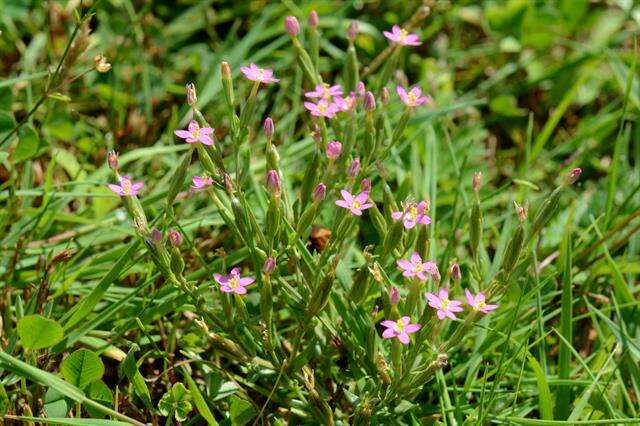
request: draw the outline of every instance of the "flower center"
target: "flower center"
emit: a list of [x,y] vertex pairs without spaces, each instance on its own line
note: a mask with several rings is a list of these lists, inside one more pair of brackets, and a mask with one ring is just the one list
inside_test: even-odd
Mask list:
[[197,139],[198,138],[200,137],[200,129],[196,129],[192,131],[192,137]]
[[121,187],[123,191],[125,194],[129,194],[131,190],[131,181],[127,179],[122,179],[121,183]]
[[413,272],[416,273],[420,273],[424,271],[424,267],[422,263],[418,262],[420,263],[415,264],[413,268]]
[[324,103],[319,103],[317,106],[318,111],[322,113],[325,112],[327,107],[326,106]]
[[330,93],[329,88],[330,88],[329,84],[325,83],[323,85],[323,93],[325,98],[329,98],[330,97]]
[[411,103],[415,103],[417,99],[417,97],[415,93],[411,92],[410,91],[407,95],[408,99],[410,102]]
[[237,288],[239,284],[238,282],[238,278],[235,276],[234,276],[229,279],[229,283],[228,286],[232,289],[233,289]]
[[405,327],[405,325],[401,318],[400,321],[399,319],[396,323],[396,331],[400,333],[401,333],[404,331]]
[[400,34],[400,38],[403,42],[406,39],[409,33],[405,29],[401,29]]
[[476,310],[481,310],[487,307],[485,301],[481,300],[475,303],[475,306]]
[[441,299],[441,309],[446,310],[448,307],[450,303],[450,300],[447,298],[449,297],[445,297]]
[[258,79],[261,80],[264,78],[264,69],[260,68],[259,68],[256,73],[257,73]]
[[412,206],[411,208],[410,206],[409,212],[408,212],[411,219],[415,221],[417,219],[418,215],[418,210],[416,206]]
[[361,203],[358,201],[354,200],[352,203],[352,208],[359,209],[361,207]]

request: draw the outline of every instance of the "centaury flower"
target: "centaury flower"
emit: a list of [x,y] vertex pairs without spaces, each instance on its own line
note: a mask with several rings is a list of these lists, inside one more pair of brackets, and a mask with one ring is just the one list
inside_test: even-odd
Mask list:
[[341,85],[334,85],[332,86],[326,83],[316,85],[315,90],[304,93],[307,98],[317,98],[329,100],[333,97],[342,96],[343,93]]
[[410,316],[403,316],[398,321],[386,320],[380,323],[387,329],[382,333],[382,337],[386,339],[397,337],[402,344],[408,344],[410,340],[409,334],[414,333],[421,329],[421,324],[410,324]]
[[329,103],[326,99],[321,99],[317,104],[310,102],[304,102],[304,106],[309,110],[312,116],[320,116],[328,118],[332,118],[340,109],[337,105],[333,103]]
[[383,33],[385,37],[391,41],[400,45],[404,45],[415,46],[422,45],[417,34],[410,33],[399,26],[398,25],[394,25],[391,32],[385,31]]
[[416,107],[421,105],[430,101],[429,97],[423,95],[421,90],[419,87],[415,86],[407,92],[406,89],[401,86],[397,86],[396,90],[403,103],[409,107]]
[[467,289],[465,289],[465,294],[469,305],[473,310],[487,314],[494,310],[498,308],[499,305],[495,304],[487,304],[486,302],[484,293],[480,292],[475,296]]
[[132,182],[130,176],[121,176],[119,179],[119,185],[111,184],[106,184],[111,191],[120,196],[136,196],[140,190],[144,185],[143,181],[136,182]]
[[248,293],[245,287],[253,283],[256,280],[252,277],[241,277],[239,268],[236,267],[232,269],[228,275],[214,274],[215,281],[220,285],[220,291],[228,293],[235,293],[241,295]]
[[355,196],[345,190],[341,190],[342,200],[338,200],[334,203],[339,206],[349,210],[353,215],[360,216],[362,215],[362,211],[373,207],[373,203],[367,203],[369,192],[361,192]]
[[431,261],[423,262],[421,257],[418,252],[413,252],[409,260],[403,259],[397,260],[397,265],[403,272],[403,276],[410,278],[411,277],[416,277],[422,281],[426,281],[428,277],[427,274],[434,276],[439,275],[439,273],[436,263]]
[[213,184],[213,180],[211,176],[203,175],[204,176],[199,176],[195,175],[197,176],[193,176],[192,180],[193,184],[192,187],[195,189],[203,189]]
[[188,126],[188,130],[174,130],[175,135],[185,140],[189,144],[193,143],[200,142],[206,145],[213,145],[213,141],[210,136],[214,131],[214,129],[210,127],[200,127],[197,121],[191,120]]
[[240,69],[246,78],[252,81],[255,81],[266,84],[279,82],[280,80],[273,77],[273,69],[266,69],[258,67],[255,63],[251,63],[249,67],[243,66]]
[[425,295],[428,302],[429,306],[437,310],[436,312],[438,319],[442,320],[446,317],[452,319],[456,319],[455,313],[463,311],[461,306],[462,302],[457,300],[450,300],[448,297],[448,291],[443,288],[439,290],[438,295],[428,292]]
[[428,208],[428,203],[424,200],[419,203],[411,202],[403,204],[403,211],[392,212],[391,216],[395,220],[403,220],[405,229],[410,229],[414,227],[418,224],[422,224],[427,225],[431,223],[431,218],[426,215]]

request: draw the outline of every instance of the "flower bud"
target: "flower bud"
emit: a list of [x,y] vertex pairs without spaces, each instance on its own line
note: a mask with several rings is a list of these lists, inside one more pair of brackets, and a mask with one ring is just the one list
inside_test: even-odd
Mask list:
[[316,201],[321,201],[325,198],[326,192],[326,185],[322,182],[318,184],[314,190],[313,195],[313,199]]
[[158,229],[157,228],[153,228],[151,232],[151,239],[153,243],[158,244],[162,241],[163,236],[162,232]]
[[361,165],[359,157],[356,157],[351,164],[348,170],[348,174],[351,178],[356,177],[359,173]]
[[94,56],[93,61],[94,61],[94,65],[97,71],[101,73],[105,73],[109,71],[111,68],[111,64],[107,62],[106,58],[102,55],[101,54]]
[[364,107],[365,111],[372,111],[376,109],[376,102],[373,93],[369,91],[367,91],[364,98]]
[[576,182],[582,173],[582,169],[580,168],[575,168],[570,171],[570,172],[566,180],[567,184],[572,184]]
[[366,178],[361,181],[361,191],[364,192],[370,192],[371,188],[371,180],[367,178]]
[[193,83],[188,83],[185,88],[186,90],[187,103],[189,106],[193,106],[196,104],[197,100],[197,96],[195,86]]
[[450,268],[450,271],[451,279],[456,282],[461,280],[461,271],[460,267],[457,263],[453,263]]
[[385,86],[382,90],[381,94],[380,99],[383,105],[384,105],[388,104],[390,96],[388,90]]
[[281,189],[281,182],[280,177],[278,171],[274,170],[268,170],[267,175],[266,182],[267,188],[276,193],[279,193]]
[[396,305],[399,303],[400,299],[400,294],[398,288],[392,286],[389,292],[389,301],[391,305]]
[[318,25],[319,21],[319,17],[316,11],[314,10],[312,10],[308,18],[308,23],[311,27],[315,27]]
[[479,192],[482,182],[482,173],[480,172],[475,172],[473,176],[472,183],[473,190],[477,193]]
[[333,140],[335,141],[328,142],[326,150],[326,154],[329,159],[333,160],[337,159],[340,155],[342,151],[342,145],[339,141]]
[[349,40],[353,41],[357,37],[358,31],[358,25],[357,21],[354,20],[350,22],[350,23],[347,30],[347,36]]
[[231,76],[231,70],[229,65],[228,62],[224,61],[221,64],[221,73],[223,77],[230,78]]
[[181,245],[183,237],[181,233],[177,230],[175,229],[171,229],[168,236],[170,243],[173,247],[178,247]]
[[287,16],[285,19],[285,28],[289,34],[293,37],[296,37],[299,32],[300,29],[298,21],[296,17],[292,16]]
[[118,169],[118,154],[114,151],[112,150],[108,152],[107,157],[107,162],[110,169],[114,170],[114,171]]
[[273,136],[274,132],[275,129],[273,120],[269,117],[268,117],[264,120],[264,124],[263,127],[264,133],[267,138],[271,138]]
[[522,206],[518,205],[517,202],[514,201],[515,208],[520,222],[522,223],[526,221],[528,214],[528,206],[526,203]]
[[356,94],[358,98],[363,99],[365,96],[366,92],[366,88],[364,82],[361,81],[357,83],[356,88]]
[[433,267],[435,268],[431,271],[431,276],[434,282],[438,283],[441,279],[441,276],[439,271],[437,267]]
[[275,269],[276,265],[276,260],[271,256],[269,256],[264,263],[262,271],[267,275],[271,273]]

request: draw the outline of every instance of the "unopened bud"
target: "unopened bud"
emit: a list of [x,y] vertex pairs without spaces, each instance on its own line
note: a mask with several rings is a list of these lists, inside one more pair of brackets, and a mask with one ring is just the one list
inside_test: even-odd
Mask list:
[[525,222],[528,216],[528,206],[526,203],[522,206],[518,205],[518,203],[514,201],[516,212],[521,223]]
[[364,192],[369,192],[371,189],[371,180],[367,178],[366,178],[361,181],[361,191]]
[[281,182],[280,177],[278,171],[274,170],[269,170],[267,173],[266,183],[267,187],[268,188],[272,191],[278,194],[281,190]]
[[400,299],[400,294],[398,288],[392,286],[389,292],[389,301],[391,305],[396,305],[399,303]]
[[385,86],[382,90],[381,94],[380,99],[383,105],[384,105],[388,104],[390,96],[388,90]]
[[572,169],[567,177],[566,181],[568,184],[572,184],[576,182],[582,173],[582,169],[580,168],[576,168]]
[[293,37],[296,37],[299,32],[300,29],[298,21],[296,17],[292,16],[287,16],[285,19],[285,28],[289,34]]
[[455,263],[453,263],[450,268],[450,271],[451,279],[456,282],[461,280],[461,270],[459,264]]
[[433,267],[435,268],[431,271],[431,276],[434,282],[438,283],[441,279],[441,276],[439,271],[437,267]]
[[235,192],[232,179],[230,175],[228,173],[224,173],[222,177],[222,180],[226,190],[228,194],[232,194]]
[[351,178],[356,177],[359,173],[361,165],[359,157],[356,157],[351,164],[348,170],[348,174]]
[[319,17],[316,11],[314,10],[312,10],[308,18],[308,23],[310,26],[315,27],[319,24]]
[[333,160],[337,159],[340,155],[342,151],[342,144],[338,141],[335,140],[330,142],[327,145],[326,154],[329,159]]
[[118,154],[114,151],[113,150],[108,152],[107,157],[107,161],[109,168],[113,170],[117,170],[118,168]]
[[364,98],[364,107],[365,111],[372,111],[376,109],[376,102],[373,93],[369,91],[367,91]]
[[228,62],[224,61],[221,64],[221,73],[223,77],[230,78],[231,76],[231,70],[229,65]]
[[321,182],[316,187],[313,192],[313,199],[317,201],[321,201],[325,198],[326,192],[326,186],[325,184]]
[[347,36],[349,40],[353,41],[357,37],[358,31],[358,25],[357,21],[354,20],[350,22],[350,23],[347,30]]
[[268,274],[272,273],[276,266],[276,261],[273,257],[269,256],[266,260],[264,264],[262,269],[263,273]]
[[314,141],[318,143],[322,141],[322,135],[320,127],[317,123],[314,123],[311,128],[311,135],[314,140]]
[[178,247],[181,245],[183,237],[181,233],[177,230],[172,228],[169,232],[168,236],[170,243],[173,247]]
[[273,120],[269,117],[268,117],[264,120],[264,124],[263,127],[264,133],[267,138],[271,138],[273,136],[274,132],[275,129]]
[[356,94],[358,98],[363,99],[365,96],[366,92],[366,88],[364,82],[361,81],[357,83],[356,88]]
[[187,104],[190,106],[194,106],[196,104],[197,100],[197,96],[195,86],[193,83],[187,83],[185,87],[187,100]]
[[158,229],[157,228],[153,228],[151,232],[151,239],[153,243],[158,244],[162,241],[163,236],[162,232]]
[[473,176],[472,183],[473,190],[477,193],[479,192],[482,182],[482,173],[480,172],[475,172]]

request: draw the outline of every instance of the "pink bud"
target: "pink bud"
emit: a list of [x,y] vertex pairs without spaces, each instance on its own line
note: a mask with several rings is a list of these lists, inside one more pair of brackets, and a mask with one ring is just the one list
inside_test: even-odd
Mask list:
[[326,151],[326,154],[328,158],[333,160],[337,159],[340,155],[342,151],[342,144],[338,141],[335,141],[335,140],[328,143]]
[[163,235],[161,231],[156,228],[153,228],[151,232],[151,240],[156,244],[160,243],[162,241]]
[[228,62],[224,61],[221,64],[221,73],[223,77],[230,78],[231,76],[231,70],[229,65]]
[[400,299],[400,294],[398,288],[392,286],[389,292],[389,300],[391,305],[396,305],[399,303]]
[[196,104],[197,100],[197,96],[195,86],[193,83],[188,83],[185,88],[186,90],[187,103],[189,106],[193,106]]
[[356,88],[356,95],[359,97],[357,98],[363,99],[366,93],[366,88],[364,82],[361,81],[357,83]]
[[266,181],[267,183],[267,187],[271,190],[277,193],[279,193],[281,189],[281,183],[279,173],[275,170],[269,170],[267,173],[267,177]]
[[287,31],[292,37],[296,37],[300,30],[299,24],[297,18],[293,16],[287,16],[285,19],[285,27]]
[[348,39],[353,41],[357,37],[358,31],[358,25],[357,21],[353,20],[355,21],[351,21],[347,30],[347,35]]
[[314,190],[313,195],[314,200],[318,201],[322,201],[325,197],[326,193],[326,185],[323,183],[319,183]]
[[456,281],[460,281],[461,279],[461,271],[460,266],[456,263],[451,264],[450,272],[452,280]]
[[268,257],[264,263],[262,271],[267,275],[271,273],[275,269],[276,265],[276,261],[272,256]]
[[114,151],[113,150],[108,152],[107,157],[107,162],[109,167],[113,170],[117,170],[118,168],[118,154]]
[[440,282],[441,278],[440,272],[439,271],[437,267],[433,267],[435,268],[430,272],[431,274],[431,276],[434,282]]
[[356,157],[351,164],[348,171],[348,175],[353,178],[354,177],[356,177],[359,173],[361,165],[359,157]]
[[371,189],[371,180],[366,178],[361,181],[361,191],[364,192],[369,192]]
[[367,91],[364,98],[364,107],[365,111],[372,111],[376,109],[376,102],[373,93],[369,91]]
[[178,231],[172,228],[169,232],[169,238],[170,244],[174,247],[179,247],[181,243],[183,238],[182,234]]
[[576,182],[582,173],[582,169],[580,168],[575,168],[570,171],[570,172],[567,178],[567,182],[568,184],[572,184]]
[[315,27],[318,25],[319,21],[319,17],[316,11],[314,10],[312,10],[308,18],[308,23],[311,27]]
[[274,132],[275,129],[273,120],[269,117],[268,117],[264,120],[264,124],[263,127],[264,133],[267,138],[271,138],[273,136]]

